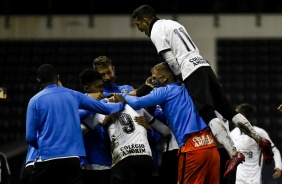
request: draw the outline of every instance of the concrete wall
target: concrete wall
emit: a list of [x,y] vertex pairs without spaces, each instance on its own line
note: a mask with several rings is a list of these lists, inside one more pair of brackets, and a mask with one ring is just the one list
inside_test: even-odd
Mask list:
[[[29,40],[38,39],[121,39],[150,39],[137,30],[134,26],[130,15],[114,15],[94,16],[84,15],[76,16],[71,16],[8,16],[10,17],[0,16],[0,39],[25,39]],[[170,15],[159,15],[160,18],[171,19],[176,19],[185,26],[194,41],[200,50],[201,54],[208,60],[210,61],[216,73],[217,70],[216,65],[216,39],[221,38],[282,38],[282,14],[270,14],[257,16],[254,14],[247,14],[245,15],[219,15],[216,17],[213,15],[177,15],[177,17]]]

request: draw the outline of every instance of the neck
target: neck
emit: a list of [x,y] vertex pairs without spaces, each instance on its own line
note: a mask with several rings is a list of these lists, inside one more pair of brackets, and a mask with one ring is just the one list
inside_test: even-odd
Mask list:
[[40,85],[41,89],[43,89],[48,86],[53,84],[57,84],[57,82],[45,82],[47,83],[43,83]]

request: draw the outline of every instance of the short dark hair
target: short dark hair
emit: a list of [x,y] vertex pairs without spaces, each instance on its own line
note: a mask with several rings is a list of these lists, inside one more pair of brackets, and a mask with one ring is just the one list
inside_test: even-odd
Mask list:
[[38,67],[37,72],[37,77],[40,82],[45,83],[54,81],[57,77],[57,73],[55,67],[53,65],[49,64],[42,64],[42,65]]
[[246,103],[242,103],[244,104],[241,104],[237,106],[236,107],[237,112],[238,112],[245,116],[249,121],[253,119],[251,118],[254,118],[255,112],[256,111],[254,106],[251,106],[253,105]]
[[146,84],[142,84],[142,85],[138,87],[136,91],[136,95],[137,97],[141,97],[146,95],[150,93],[153,89],[152,87]]
[[87,85],[96,80],[102,80],[102,75],[97,71],[92,68],[87,68],[83,70],[82,70],[79,75],[80,83],[83,85]]
[[93,67],[96,71],[98,68],[103,68],[105,67],[112,66],[112,61],[109,57],[105,56],[100,56],[96,58],[95,58],[93,62]]
[[134,12],[132,14],[133,19],[137,18],[138,19],[144,18],[147,17],[156,17],[156,15],[155,11],[151,6],[147,5],[142,5],[140,6],[134,10]]

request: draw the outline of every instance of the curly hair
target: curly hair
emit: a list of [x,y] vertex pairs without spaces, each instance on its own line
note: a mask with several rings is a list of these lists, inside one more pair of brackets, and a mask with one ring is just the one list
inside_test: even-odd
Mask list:
[[112,61],[109,57],[105,56],[100,56],[96,58],[95,58],[93,62],[93,67],[96,71],[98,68],[103,68],[105,67],[112,66]]

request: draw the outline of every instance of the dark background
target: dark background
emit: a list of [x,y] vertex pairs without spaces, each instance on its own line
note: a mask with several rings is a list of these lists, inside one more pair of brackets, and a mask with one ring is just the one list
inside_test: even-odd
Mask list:
[[138,0],[118,1],[84,0],[0,0],[0,14],[36,14],[40,15],[45,14],[131,14],[134,9],[143,4],[149,4],[155,9],[157,13],[167,13],[169,14],[173,13],[184,14],[200,14],[223,13],[282,13],[282,1],[276,0],[195,0],[191,1],[179,0],[150,0],[152,1],[144,0],[145,1]]

